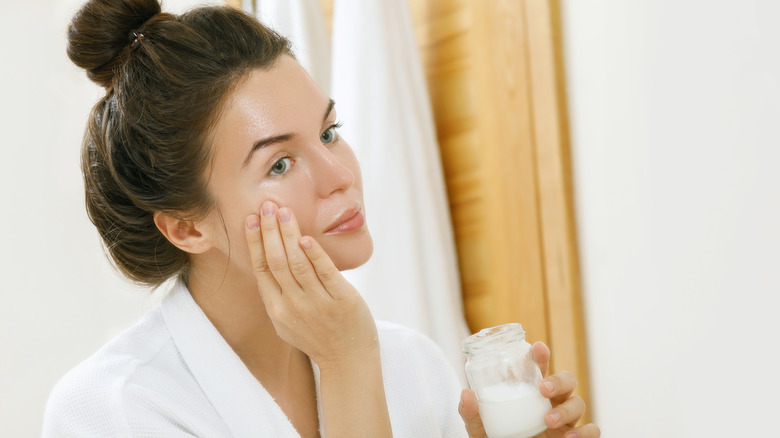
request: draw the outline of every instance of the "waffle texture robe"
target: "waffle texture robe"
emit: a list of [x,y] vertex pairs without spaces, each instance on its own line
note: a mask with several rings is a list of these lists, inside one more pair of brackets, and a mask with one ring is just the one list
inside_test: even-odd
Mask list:
[[[151,310],[134,326],[125,331],[63,377],[53,390],[46,408],[43,432],[44,437],[266,437],[300,437],[288,418],[214,327],[191,296],[184,283],[179,280],[159,305]],[[466,437],[465,429],[457,411],[460,388],[456,376],[441,352],[432,341],[416,332],[398,325],[378,321],[383,376],[389,412],[394,436],[415,438]],[[318,369],[313,365],[320,414]]]

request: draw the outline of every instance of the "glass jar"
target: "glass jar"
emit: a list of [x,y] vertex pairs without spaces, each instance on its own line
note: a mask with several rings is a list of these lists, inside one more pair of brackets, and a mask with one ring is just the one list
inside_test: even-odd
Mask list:
[[467,356],[466,373],[471,389],[475,391],[479,404],[479,410],[484,428],[489,438],[526,438],[535,436],[546,430],[544,416],[551,408],[551,402],[540,394],[539,387],[543,377],[540,370],[533,357],[532,347],[525,339],[525,332],[519,323],[512,323],[485,329],[463,340],[463,351]]

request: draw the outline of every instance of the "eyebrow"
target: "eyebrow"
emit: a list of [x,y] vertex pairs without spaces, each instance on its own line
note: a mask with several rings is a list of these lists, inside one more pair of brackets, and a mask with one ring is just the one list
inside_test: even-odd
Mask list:
[[[243,162],[242,167],[246,167],[255,152],[263,148],[271,145],[288,141],[296,135],[292,133],[288,133],[286,134],[278,135],[259,140],[253,144],[251,149]],[[335,105],[335,101],[329,98],[329,102],[323,118],[323,123],[327,120]]]
[[323,119],[323,123],[327,120],[335,105],[335,101],[333,99],[329,99],[329,103],[324,115]]

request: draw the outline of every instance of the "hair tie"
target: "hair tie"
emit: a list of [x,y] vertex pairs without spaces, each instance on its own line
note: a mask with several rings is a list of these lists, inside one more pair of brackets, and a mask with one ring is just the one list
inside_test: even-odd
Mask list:
[[145,39],[145,35],[143,33],[134,31],[132,34],[134,38],[130,46],[131,49],[134,49],[141,41]]

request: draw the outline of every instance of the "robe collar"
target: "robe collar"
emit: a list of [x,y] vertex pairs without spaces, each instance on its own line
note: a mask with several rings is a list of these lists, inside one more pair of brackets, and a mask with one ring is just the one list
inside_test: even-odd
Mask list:
[[[194,300],[182,279],[179,277],[161,304],[162,315],[172,338],[185,364],[215,409],[236,438],[249,437],[281,437],[299,438],[299,435],[287,417],[271,396],[249,370],[217,330]],[[316,379],[319,394],[319,378]]]

